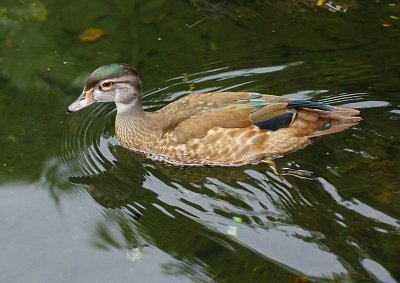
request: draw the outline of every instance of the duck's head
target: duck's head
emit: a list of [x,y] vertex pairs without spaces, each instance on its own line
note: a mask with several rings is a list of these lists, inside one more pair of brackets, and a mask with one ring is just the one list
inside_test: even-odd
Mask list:
[[140,106],[140,101],[143,91],[141,81],[137,71],[134,68],[127,64],[111,64],[99,67],[90,75],[82,92],[78,99],[67,108],[67,113],[75,112],[87,107],[95,102],[116,102],[118,112],[122,112],[135,106]]

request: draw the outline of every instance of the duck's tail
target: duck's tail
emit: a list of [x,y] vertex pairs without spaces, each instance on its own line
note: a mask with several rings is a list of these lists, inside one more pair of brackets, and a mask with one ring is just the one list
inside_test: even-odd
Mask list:
[[288,106],[303,109],[310,112],[318,114],[317,122],[319,129],[315,131],[308,135],[309,138],[340,132],[346,129],[356,125],[363,119],[357,115],[359,115],[361,111],[352,108],[336,107],[329,105],[317,102],[308,101],[300,100],[293,100],[288,102]]
[[319,130],[316,131],[308,137],[316,137],[339,132],[354,126],[358,124],[362,119],[361,117],[357,116],[360,112],[358,110],[350,108],[335,107],[335,109],[330,111],[321,111],[319,120],[323,123]]

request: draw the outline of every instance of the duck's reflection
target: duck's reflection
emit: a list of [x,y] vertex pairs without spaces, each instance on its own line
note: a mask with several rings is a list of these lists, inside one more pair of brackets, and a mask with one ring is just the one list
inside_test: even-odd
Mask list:
[[[106,166],[103,172],[89,175],[75,174],[81,177],[69,177],[70,182],[84,186],[93,199],[103,207],[104,221],[95,224],[93,244],[101,248],[112,247],[130,250],[147,245],[154,245],[181,260],[185,271],[191,265],[193,275],[204,269],[203,276],[219,275],[225,280],[236,281],[238,274],[228,274],[222,262],[230,261],[232,265],[252,267],[261,266],[258,276],[271,276],[260,270],[282,269],[276,274],[292,276],[294,271],[320,278],[348,275],[349,271],[342,263],[344,259],[340,259],[322,243],[326,240],[323,232],[316,231],[314,224],[305,222],[302,226],[294,223],[295,219],[310,213],[312,205],[300,192],[297,188],[283,178],[265,171],[265,165],[231,168],[178,168],[152,162],[137,154],[129,152],[117,145],[108,146],[115,160],[113,165]],[[301,180],[292,180],[296,182],[311,182]],[[182,272],[183,267],[175,267]],[[241,268],[234,268],[235,272]],[[311,183],[307,186],[316,186]]]

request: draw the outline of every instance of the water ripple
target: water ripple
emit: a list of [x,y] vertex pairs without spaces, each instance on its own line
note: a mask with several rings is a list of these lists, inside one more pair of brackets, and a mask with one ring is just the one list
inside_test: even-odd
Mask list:
[[72,117],[70,125],[70,130],[65,133],[62,145],[62,150],[67,153],[67,156],[61,156],[62,161],[69,165],[70,172],[77,172],[84,170],[84,175],[96,175],[106,170],[106,167],[113,165],[116,160],[110,150],[110,146],[117,144],[117,141],[112,137],[105,136],[105,129],[113,119],[114,111],[110,111],[110,108],[105,105],[101,105],[90,111],[84,119],[76,119],[79,117]]

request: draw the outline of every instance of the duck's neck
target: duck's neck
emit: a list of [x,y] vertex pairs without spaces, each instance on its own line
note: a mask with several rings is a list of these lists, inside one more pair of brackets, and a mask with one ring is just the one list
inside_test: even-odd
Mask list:
[[151,112],[147,112],[143,111],[142,106],[140,99],[138,99],[129,104],[122,104],[116,103],[117,107],[117,114],[115,124],[115,130],[116,136],[120,143],[124,146],[135,149],[144,149],[144,142],[149,142],[148,139],[158,139],[154,136],[159,132],[153,127],[157,127],[158,123],[154,120],[157,119],[155,113]]
[[117,111],[117,115],[121,115],[126,116],[124,115],[135,116],[140,117],[144,115],[144,110],[143,112],[142,106],[141,99],[137,98],[138,99],[133,100],[129,103],[125,104],[126,103],[122,103],[116,102]]

